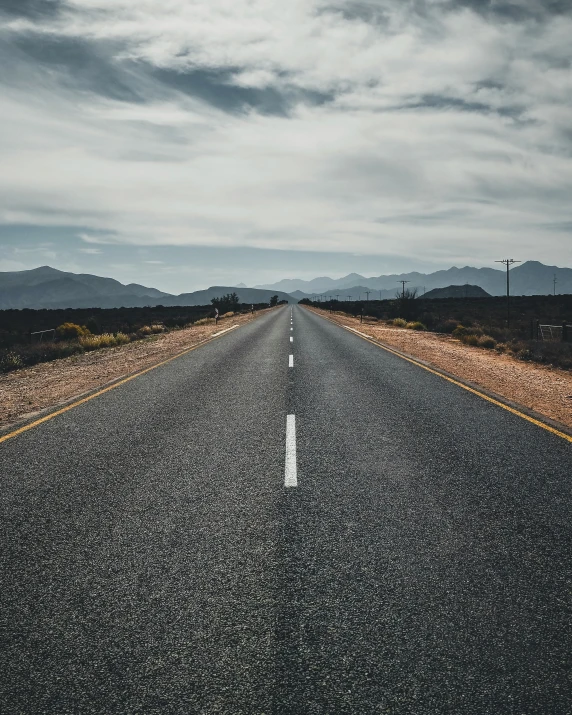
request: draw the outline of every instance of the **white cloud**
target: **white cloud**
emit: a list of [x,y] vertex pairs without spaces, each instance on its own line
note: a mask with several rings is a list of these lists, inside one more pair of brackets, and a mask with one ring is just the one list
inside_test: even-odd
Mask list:
[[[118,67],[128,67],[146,102],[120,101],[72,89],[51,73],[40,87],[9,87],[0,101],[1,213],[5,221],[91,226],[81,239],[90,244],[116,242],[227,245],[418,255],[437,262],[474,252],[476,260],[488,261],[503,245],[518,248],[523,258],[543,256],[556,262],[566,234],[545,227],[571,221],[569,197],[572,193],[571,80],[568,59],[572,20],[568,15],[539,23],[503,22],[463,8],[449,12],[443,2],[427,3],[422,14],[413,2],[328,3],[308,0],[277,4],[268,0],[139,0],[68,0],[70,12],[51,25],[11,22],[5,37],[35,31],[40,43],[44,35],[112,42]],[[227,72],[228,87],[282,93],[291,104],[286,116],[255,111],[231,113],[140,73],[125,58],[136,59],[161,69]],[[295,92],[323,92],[329,102],[296,101]]]

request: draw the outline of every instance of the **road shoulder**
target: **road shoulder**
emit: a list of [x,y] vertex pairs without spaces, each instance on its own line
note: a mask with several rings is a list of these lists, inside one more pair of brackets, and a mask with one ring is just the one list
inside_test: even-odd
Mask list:
[[526,362],[488,350],[466,346],[450,336],[432,333],[426,333],[391,327],[381,323],[360,323],[359,319],[312,308],[308,308],[317,314],[345,327],[358,331],[385,346],[473,389],[477,389],[488,396],[568,434],[572,434],[572,374],[560,369]]
[[99,391],[201,344],[225,335],[232,326],[242,326],[274,309],[268,309],[251,314],[237,315],[215,324],[194,326],[113,348],[107,348],[80,355],[44,363],[0,375],[0,434],[41,418],[78,400],[83,399]]

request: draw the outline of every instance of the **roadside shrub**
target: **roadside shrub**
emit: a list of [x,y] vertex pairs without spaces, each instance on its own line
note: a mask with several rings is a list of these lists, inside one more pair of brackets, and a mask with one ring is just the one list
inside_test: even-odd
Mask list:
[[394,326],[397,327],[406,327],[407,325],[407,321],[401,318],[396,318],[389,322]]
[[154,324],[150,326],[151,333],[156,334],[165,332],[166,329],[164,325],[160,324]]
[[225,313],[220,317],[223,318],[229,318],[234,316],[236,312],[230,311]]
[[59,338],[65,340],[71,340],[90,335],[91,334],[87,327],[78,325],[70,322],[66,322],[56,328],[56,333]]
[[414,322],[409,322],[406,324],[406,328],[413,330],[421,331],[425,331],[426,327],[422,322],[418,321],[412,321]]
[[503,342],[497,342],[495,348],[496,352],[503,353],[510,352],[510,347],[507,343]]
[[471,334],[467,334],[469,335],[463,335],[459,337],[460,341],[467,345],[471,346],[475,346],[479,345],[479,338],[477,335]]
[[40,363],[84,353],[84,349],[78,342],[46,342],[32,345],[23,345],[15,346],[13,349],[0,352],[0,372],[7,372],[18,369],[31,366]]
[[497,344],[495,339],[493,337],[486,335],[482,335],[478,340],[478,345],[483,348],[490,349],[495,348]]
[[450,334],[454,332],[457,327],[463,327],[458,325],[458,321],[451,319],[438,323],[435,328],[435,332]]
[[200,325],[213,324],[214,322],[214,318],[203,318],[196,321],[195,321],[194,325]]
[[153,330],[152,332],[151,326],[145,325],[140,328],[137,332],[141,337],[144,337],[152,334]]
[[479,336],[483,334],[482,330],[476,327],[466,327],[460,324],[452,331],[452,336],[458,339],[462,339],[463,337],[471,335],[475,336]]
[[17,353],[13,351],[9,351],[0,356],[0,372],[7,372],[24,367],[24,363],[21,356]]
[[114,337],[115,341],[115,345],[122,345],[127,344],[131,342],[131,340],[130,336],[122,332],[117,332]]
[[96,336],[87,336],[79,338],[79,343],[86,351],[90,351],[108,347],[126,344],[130,342],[130,337],[122,332],[115,333],[117,334],[106,333]]
[[515,352],[515,356],[520,360],[529,361],[534,359],[534,355],[530,349],[525,347],[519,349]]

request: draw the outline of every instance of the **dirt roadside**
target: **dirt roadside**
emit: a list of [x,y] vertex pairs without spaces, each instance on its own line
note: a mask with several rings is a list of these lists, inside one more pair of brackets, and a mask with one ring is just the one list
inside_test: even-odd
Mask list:
[[14,371],[0,376],[0,430],[30,419],[95,389],[102,387],[120,378],[151,366],[204,341],[221,331],[236,325],[241,326],[274,309],[267,309],[251,314],[235,316],[220,320],[217,327],[213,324],[195,326],[148,338],[114,348],[107,348]]
[[462,379],[473,383],[572,429],[572,373],[557,368],[525,362],[491,350],[467,346],[448,335],[420,332],[388,326],[381,323],[360,323],[358,318],[333,314],[314,308],[310,309],[343,325],[353,328],[403,352],[427,362]]

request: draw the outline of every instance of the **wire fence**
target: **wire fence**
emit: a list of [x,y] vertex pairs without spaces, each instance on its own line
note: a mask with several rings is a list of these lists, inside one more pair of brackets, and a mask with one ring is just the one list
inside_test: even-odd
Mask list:
[[572,326],[570,326],[566,323],[562,323],[561,325],[545,325],[538,323],[537,338],[539,340],[551,342],[568,342],[569,337],[572,333]]
[[31,344],[43,342],[44,335],[49,334],[47,340],[54,340],[56,331],[53,329],[49,329],[45,330],[37,331],[30,333],[30,340]]

